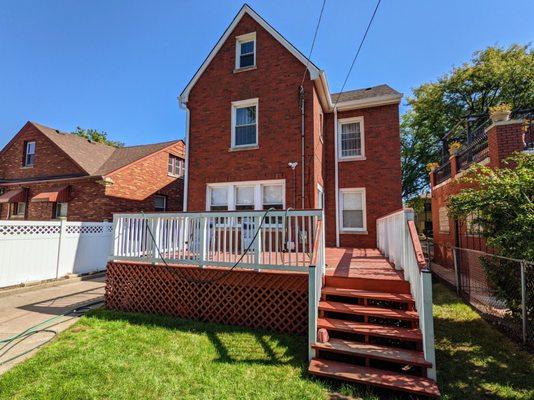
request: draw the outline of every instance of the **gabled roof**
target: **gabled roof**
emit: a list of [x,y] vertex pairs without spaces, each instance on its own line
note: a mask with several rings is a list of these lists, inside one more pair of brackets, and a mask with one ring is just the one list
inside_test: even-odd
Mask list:
[[337,93],[332,93],[331,97],[334,102],[345,102],[350,101],[367,99],[380,96],[396,96],[403,95],[386,84],[382,84],[377,86],[353,90]]
[[245,14],[249,15],[251,17],[268,32],[294,56],[305,65],[308,65],[308,68],[312,81],[318,78],[321,71],[317,66],[310,61],[308,63],[308,58],[302,54],[299,50],[288,41],[275,29],[249,6],[248,4],[244,4],[225,31],[221,37],[188,84],[179,97],[180,103],[186,103],[188,99],[189,93],[196,83],[228,38]]
[[35,122],[29,122],[36,128],[78,165],[86,174],[95,176],[106,175],[117,170],[182,141],[183,140],[176,140],[159,143],[125,147],[115,147],[100,143],[90,141],[79,136],[54,129]]

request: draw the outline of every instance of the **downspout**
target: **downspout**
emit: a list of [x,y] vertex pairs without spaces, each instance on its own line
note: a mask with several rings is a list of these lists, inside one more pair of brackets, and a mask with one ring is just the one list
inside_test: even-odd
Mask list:
[[301,85],[299,89],[300,104],[301,112],[301,208],[304,209],[305,207],[305,115],[304,104],[305,106],[304,97],[304,87]]
[[185,140],[186,144],[185,159],[184,183],[183,204],[183,211],[186,212],[188,208],[188,196],[189,164],[189,146],[190,142],[189,138],[190,124],[190,112],[185,101],[184,103],[180,97],[179,102],[180,108],[185,109],[186,113],[185,128]]
[[334,142],[335,158],[334,156],[335,164],[335,215],[336,237],[336,247],[340,247],[339,220],[339,192],[338,157],[338,132],[337,109],[337,105],[334,108]]

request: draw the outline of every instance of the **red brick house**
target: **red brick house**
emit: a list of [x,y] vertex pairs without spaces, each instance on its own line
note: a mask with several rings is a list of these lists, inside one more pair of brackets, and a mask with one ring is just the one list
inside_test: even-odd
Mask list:
[[330,93],[325,73],[310,61],[246,4],[236,16],[179,97],[181,106],[186,109],[186,132],[187,154],[185,184],[184,209],[188,211],[221,210],[239,210],[324,208],[326,216],[326,245],[376,247],[376,219],[401,208],[401,171],[400,164],[399,105],[402,95],[387,85],[383,85],[338,93]]
[[[450,196],[458,193],[469,185],[464,182],[459,182],[460,178],[465,175],[469,167],[474,163],[480,163],[493,168],[503,168],[503,160],[514,153],[523,151],[531,153],[534,151],[534,133],[532,129],[533,110],[515,111],[511,120],[492,123],[488,116],[482,116],[470,124],[474,128],[469,128],[452,137],[448,134],[443,138],[444,158],[440,166],[430,173],[433,229],[434,247],[434,256],[435,262],[450,269],[454,265],[453,261],[452,246],[468,249],[491,252],[475,226],[469,221],[458,221],[449,217],[447,203]],[[462,143],[462,147],[459,153],[449,156],[447,148],[448,142],[457,141]]]
[[184,143],[180,140],[154,144],[118,148],[95,142],[29,121],[0,152],[0,219],[48,220],[63,217],[76,221],[100,221],[111,218],[114,212],[143,211],[180,211],[182,207],[184,160]]

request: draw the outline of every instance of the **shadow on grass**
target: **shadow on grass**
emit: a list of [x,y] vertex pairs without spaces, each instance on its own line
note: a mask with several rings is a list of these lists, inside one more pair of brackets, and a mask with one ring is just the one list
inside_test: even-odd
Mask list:
[[460,398],[465,400],[478,399],[534,399],[534,357],[507,338],[482,319],[472,308],[457,297],[454,292],[437,283],[434,287],[434,307],[438,377],[438,381],[445,398],[452,399]]

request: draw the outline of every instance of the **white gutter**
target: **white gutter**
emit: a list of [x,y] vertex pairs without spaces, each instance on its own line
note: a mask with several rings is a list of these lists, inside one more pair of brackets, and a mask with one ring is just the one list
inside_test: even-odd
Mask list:
[[334,156],[335,164],[335,215],[336,237],[336,247],[340,247],[339,228],[339,188],[338,165],[338,131],[337,110],[336,106],[333,111],[334,113],[334,142],[335,158]]
[[179,97],[179,107],[186,110],[185,133],[185,141],[186,145],[185,158],[184,185],[183,198],[183,211],[186,212],[188,208],[188,196],[189,164],[189,147],[190,139],[189,141],[190,119],[190,112],[187,106],[187,103],[183,102]]

